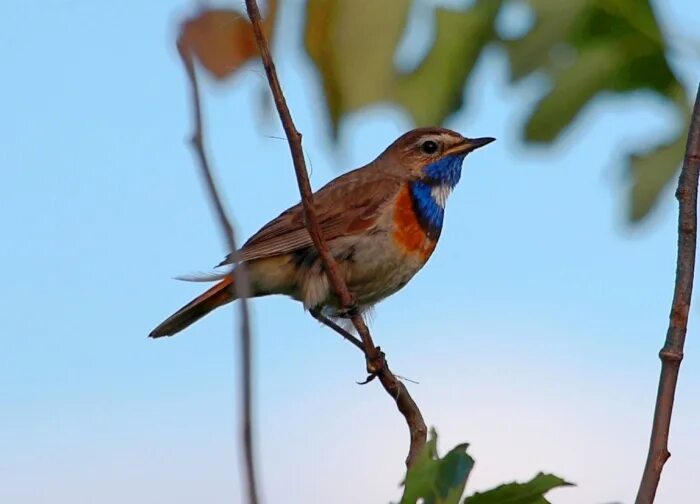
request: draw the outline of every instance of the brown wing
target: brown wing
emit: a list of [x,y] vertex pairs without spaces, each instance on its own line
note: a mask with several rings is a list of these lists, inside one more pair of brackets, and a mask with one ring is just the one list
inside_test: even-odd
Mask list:
[[[356,234],[372,227],[375,223],[380,210],[399,189],[401,181],[371,169],[359,169],[348,173],[330,182],[314,194],[314,200],[322,232],[328,241],[341,236]],[[300,203],[288,209],[264,226],[244,244],[240,251],[241,260],[250,260],[279,255],[311,246],[312,241],[304,225],[303,209]],[[232,261],[229,255],[220,265],[228,264]]]

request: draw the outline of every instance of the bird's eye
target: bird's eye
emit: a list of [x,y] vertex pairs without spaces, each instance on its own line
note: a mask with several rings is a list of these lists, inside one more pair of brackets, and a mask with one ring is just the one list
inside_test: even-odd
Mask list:
[[437,152],[438,150],[438,144],[434,141],[430,140],[426,140],[428,141],[423,142],[420,147],[421,151],[426,154],[433,154]]

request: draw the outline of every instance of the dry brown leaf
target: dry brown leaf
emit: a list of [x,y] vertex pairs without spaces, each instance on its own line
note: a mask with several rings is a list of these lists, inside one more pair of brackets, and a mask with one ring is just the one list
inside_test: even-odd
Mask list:
[[[259,55],[252,27],[245,14],[231,9],[208,9],[200,11],[197,15],[183,22],[178,40],[178,45],[196,57],[205,69],[218,79],[228,78],[250,59]],[[276,0],[269,0],[268,5],[268,11],[263,23],[263,28],[269,39],[273,27],[277,4]]]

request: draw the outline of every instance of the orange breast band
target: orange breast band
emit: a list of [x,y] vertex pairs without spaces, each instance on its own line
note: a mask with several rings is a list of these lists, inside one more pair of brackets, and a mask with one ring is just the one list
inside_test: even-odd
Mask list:
[[434,250],[436,245],[436,241],[429,238],[423,229],[419,221],[413,205],[413,201],[408,185],[401,189],[395,204],[393,219],[394,230],[393,237],[398,246],[406,252],[420,254],[424,261],[428,259]]

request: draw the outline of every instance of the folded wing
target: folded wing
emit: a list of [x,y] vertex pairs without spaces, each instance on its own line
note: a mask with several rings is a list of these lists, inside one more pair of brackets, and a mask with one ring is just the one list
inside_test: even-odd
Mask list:
[[[374,170],[363,168],[348,173],[329,183],[314,194],[314,201],[322,233],[328,242],[338,237],[352,235],[372,229],[385,206],[396,194],[400,188],[401,180],[393,178]],[[311,246],[313,242],[304,225],[303,209],[300,203],[284,212],[264,226],[239,249],[240,259],[246,261],[285,254]],[[219,266],[232,263],[230,254]]]

